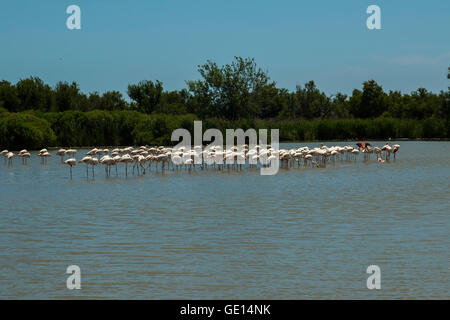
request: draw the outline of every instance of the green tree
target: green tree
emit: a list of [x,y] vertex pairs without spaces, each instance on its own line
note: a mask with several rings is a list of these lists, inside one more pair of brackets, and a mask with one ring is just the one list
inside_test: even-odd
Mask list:
[[370,80],[363,83],[363,91],[361,92],[358,90],[354,90],[350,102],[351,113],[358,118],[374,118],[379,116],[383,114],[387,109],[387,102],[386,95],[383,90],[381,86],[377,84],[374,80]]
[[[445,120],[446,130],[446,138],[450,137],[450,82],[449,85],[448,90],[447,92],[441,91],[439,96],[440,98],[440,106],[437,112],[437,117],[438,117]],[[447,78],[450,79],[450,68],[449,66],[448,71]]]
[[88,105],[83,107],[83,111],[91,110],[95,110],[102,109],[102,98],[99,94],[99,93],[95,91],[96,92],[91,92],[88,97]]
[[196,110],[203,115],[223,117],[229,119],[248,118],[257,116],[260,113],[255,104],[249,104],[250,95],[255,91],[268,84],[269,80],[267,73],[257,66],[253,58],[249,58],[235,57],[234,61],[230,64],[219,67],[215,62],[208,60],[206,64],[199,66],[198,70],[202,78],[201,80],[187,82],[189,89],[197,99],[197,103],[204,104],[204,111]]
[[55,87],[54,93],[57,111],[75,110],[79,110],[88,111],[88,98],[82,93],[81,93],[78,85],[75,81],[70,84],[67,82],[58,82]]
[[330,99],[322,92],[317,88],[314,81],[310,81],[305,84],[304,88],[297,86],[294,95],[294,108],[293,112],[295,117],[299,117],[309,119],[325,117],[329,116],[330,110]]
[[347,95],[340,93],[338,93],[332,97],[331,102],[331,109],[329,115],[330,118],[341,119],[350,118],[349,107],[348,99]]
[[11,85],[11,83],[5,80],[0,82],[0,100],[2,107],[7,109],[7,110],[11,112],[15,112],[19,111],[20,104],[20,100],[18,96],[18,92],[15,86]]
[[187,114],[187,103],[189,99],[189,93],[186,89],[178,90],[167,92],[162,92],[160,102],[155,108],[155,112],[159,113],[174,114]]
[[128,90],[127,93],[130,98],[136,102],[137,111],[148,113],[152,113],[160,102],[163,89],[163,85],[161,81],[156,80],[156,82],[150,81],[142,81],[135,85],[133,84],[128,86]]
[[18,96],[20,100],[20,105],[17,111],[21,111],[31,109],[45,111],[49,111],[53,104],[53,92],[50,86],[44,83],[40,78],[36,77],[29,77],[31,78],[24,79],[17,82],[15,86],[16,87]]
[[273,82],[266,85],[262,86],[256,90],[251,94],[249,103],[254,105],[253,109],[259,110],[258,117],[263,118],[273,118],[278,116],[282,110],[286,108],[288,97],[288,91],[285,89],[280,89],[276,88],[275,83]]
[[124,110],[128,107],[127,103],[123,98],[121,93],[117,91],[106,91],[102,96],[100,102],[100,109],[112,111],[113,110]]

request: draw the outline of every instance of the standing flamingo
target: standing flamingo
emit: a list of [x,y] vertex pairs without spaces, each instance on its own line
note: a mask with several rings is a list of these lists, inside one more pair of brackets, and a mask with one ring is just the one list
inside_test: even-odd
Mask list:
[[98,158],[95,157],[91,157],[90,162],[89,160],[89,164],[91,164],[92,168],[92,172],[94,178],[95,176],[95,172],[94,167],[99,164],[99,162]]
[[51,155],[49,152],[44,152],[42,155],[43,159],[45,164],[47,164],[47,158],[52,156]]
[[66,149],[66,153],[69,157],[71,156],[73,157],[77,152],[77,150],[73,149],[68,149],[67,151]]
[[115,167],[116,171],[116,176],[118,176],[118,172],[117,165],[121,160],[121,156],[119,155],[117,155],[113,157]]
[[360,141],[359,142],[355,144],[358,146],[358,150],[360,150],[361,151],[364,147],[363,143]]
[[64,149],[59,149],[56,154],[61,157],[61,164],[64,160],[64,156],[66,155],[66,150]]
[[25,164],[25,160],[28,156],[28,159],[30,155],[26,149],[21,150],[18,154],[19,158],[20,156],[22,160],[22,164]]
[[88,177],[88,168],[89,164],[92,159],[92,157],[90,156],[86,156],[82,158],[79,162],[80,163],[85,163],[86,165],[86,169],[87,179]]
[[392,146],[392,151],[394,155],[394,159],[396,158],[396,154],[398,151],[400,147],[400,145],[396,144]]
[[22,158],[23,165],[24,164],[28,163],[27,162],[27,158],[28,160],[31,156],[32,155],[28,152],[25,152],[20,155]]
[[124,163],[125,163],[126,169],[126,176],[127,178],[127,173],[128,163],[130,163],[134,161],[129,154],[126,154],[121,157],[121,162]]
[[38,155],[40,156],[42,160],[41,162],[42,164],[46,164],[47,162],[46,158],[49,157],[51,157],[51,155],[46,148],[40,150]]
[[354,158],[356,162],[356,160],[357,155],[359,155],[359,150],[355,149],[351,151],[352,155],[354,155]]
[[8,159],[8,165],[12,165],[12,161],[14,156],[14,153],[12,152],[8,152],[6,155],[7,161]]
[[9,151],[5,149],[6,150],[2,150],[0,153],[0,155],[3,155],[5,160],[5,165],[6,163],[6,158],[7,160],[6,156]]
[[70,166],[70,177],[72,180],[72,166],[75,166],[76,164],[77,163],[75,158],[72,158],[65,160],[64,163],[65,164]]
[[385,151],[385,159],[388,160],[389,160],[391,152],[392,152],[392,147],[391,147],[389,142],[388,142],[380,149],[384,151]]

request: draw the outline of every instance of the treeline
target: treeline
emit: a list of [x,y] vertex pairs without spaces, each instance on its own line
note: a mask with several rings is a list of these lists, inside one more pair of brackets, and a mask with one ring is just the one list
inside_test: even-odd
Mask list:
[[53,88],[35,76],[21,80],[14,84],[4,80],[0,82],[0,106],[11,112],[21,112],[27,110],[36,110],[44,112],[61,112],[69,110],[85,111],[100,110],[132,110],[147,114],[158,113],[177,115],[186,114],[194,114],[202,119],[213,117],[234,120],[243,118],[312,119],[341,119],[389,117],[405,119],[426,119],[430,117],[449,118],[449,91],[441,91],[438,95],[421,88],[408,94],[397,91],[385,92],[379,84],[373,80],[365,81],[361,89],[355,89],[351,96],[339,93],[329,96],[317,88],[313,80],[299,87],[292,91],[276,87],[276,83],[270,79],[266,72],[257,66],[254,59],[236,57],[233,62],[224,66],[218,66],[215,62],[209,61],[198,68],[200,79],[186,82],[187,87],[181,90],[165,91],[161,81],[143,81],[128,86],[127,92],[131,102],[126,101],[119,91],[109,91],[102,94],[95,92],[87,94],[81,92],[77,83],[58,82]]
[[297,87],[294,91],[278,88],[265,71],[257,66],[254,59],[236,57],[232,63],[222,66],[210,61],[198,67],[200,79],[186,82],[185,89],[170,91],[164,90],[162,81],[142,81],[136,84],[130,84],[127,91],[130,101],[125,100],[119,91],[82,93],[77,83],[58,82],[53,88],[36,77],[23,79],[14,84],[4,80],[0,82],[0,146],[21,146],[62,145],[69,146],[92,145],[159,144],[170,142],[171,128],[192,126],[193,119],[200,119],[207,123],[207,127],[228,128],[246,127],[246,123],[251,123],[253,128],[278,126],[282,140],[342,139],[399,137],[406,138],[449,138],[450,102],[450,90],[433,93],[421,88],[408,94],[395,91],[386,92],[374,79],[364,82],[361,89],[355,89],[350,96],[340,93],[328,95],[318,89],[313,81]]
[[[193,121],[199,118],[193,114],[179,115],[155,114],[150,115],[134,111],[113,111],[96,110],[87,112],[75,111],[53,112],[26,111],[18,113],[0,112],[0,147],[14,150],[22,148],[37,149],[44,147],[59,146],[69,147],[92,146],[157,145],[170,145],[175,143],[171,141],[171,133],[178,128],[184,128],[193,133]],[[429,118],[424,120],[410,119],[379,118],[375,119],[316,119],[312,120],[298,119],[244,119],[232,120],[216,118],[208,118],[203,120],[203,130],[210,128],[217,128],[225,135],[225,130],[229,128],[256,129],[280,129],[280,141],[329,140],[408,138],[449,138],[445,133],[448,128],[445,119]]]

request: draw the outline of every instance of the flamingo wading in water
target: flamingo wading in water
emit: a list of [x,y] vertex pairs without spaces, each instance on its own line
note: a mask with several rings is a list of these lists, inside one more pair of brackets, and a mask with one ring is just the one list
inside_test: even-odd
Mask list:
[[65,160],[64,163],[65,164],[70,166],[70,177],[72,180],[72,166],[75,166],[76,164],[77,163],[75,158],[72,158]]

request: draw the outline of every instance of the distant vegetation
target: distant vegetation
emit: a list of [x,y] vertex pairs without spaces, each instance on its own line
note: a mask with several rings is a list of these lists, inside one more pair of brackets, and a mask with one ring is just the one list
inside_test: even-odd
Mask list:
[[94,92],[87,95],[81,92],[77,83],[58,82],[53,88],[38,78],[33,77],[21,80],[14,85],[7,81],[0,81],[0,147],[9,149],[26,148],[39,148],[45,146],[67,146],[169,144],[172,131],[177,128],[193,129],[193,120],[203,120],[203,129],[216,128],[224,130],[228,128],[279,128],[281,140],[375,139],[398,138],[450,138],[450,88],[437,94],[421,88],[408,94],[397,91],[385,92],[380,85],[373,80],[364,82],[361,90],[355,89],[350,97],[341,93],[328,96],[317,88],[313,80],[293,91],[278,88],[265,72],[257,66],[254,60],[237,57],[231,64],[220,66],[211,61],[199,67],[200,79],[186,82],[188,88],[166,92],[161,81],[143,81],[128,86],[128,94],[132,102],[126,101],[120,92],[110,91],[100,94]]

